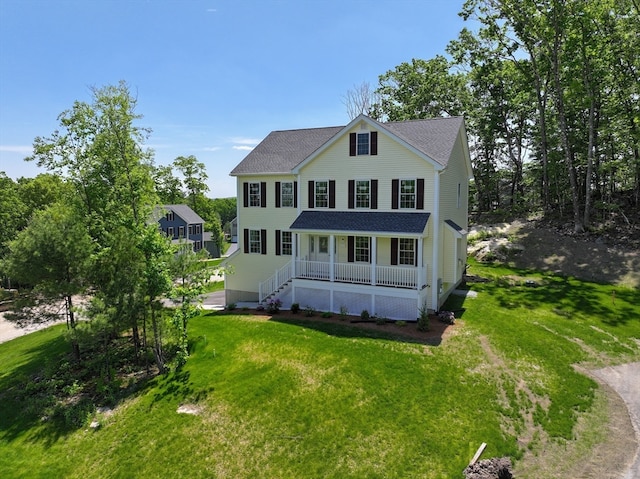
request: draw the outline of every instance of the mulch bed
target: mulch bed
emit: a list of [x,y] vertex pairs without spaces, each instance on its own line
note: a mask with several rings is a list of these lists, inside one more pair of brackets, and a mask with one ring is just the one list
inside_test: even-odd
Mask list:
[[392,336],[411,341],[433,344],[439,344],[455,331],[461,327],[461,321],[456,318],[456,324],[450,325],[439,320],[435,315],[430,317],[429,331],[418,331],[416,321],[408,321],[403,324],[396,321],[388,321],[383,324],[379,324],[374,320],[363,321],[359,316],[342,316],[335,314],[329,318],[323,318],[319,313],[308,317],[304,311],[293,313],[289,311],[283,311],[273,314],[258,310],[251,310],[252,313],[261,316],[266,316],[270,320],[288,322],[316,324],[339,325]]

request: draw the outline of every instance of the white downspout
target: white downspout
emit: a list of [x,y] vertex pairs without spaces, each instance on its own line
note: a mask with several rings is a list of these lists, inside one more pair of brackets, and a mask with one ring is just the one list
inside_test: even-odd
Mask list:
[[440,243],[440,221],[439,217],[440,207],[440,171],[436,169],[434,176],[434,198],[433,202],[434,206],[433,211],[433,220],[432,257],[431,293],[431,308],[436,312],[439,308],[439,293],[438,289],[439,261],[440,253],[439,249]]

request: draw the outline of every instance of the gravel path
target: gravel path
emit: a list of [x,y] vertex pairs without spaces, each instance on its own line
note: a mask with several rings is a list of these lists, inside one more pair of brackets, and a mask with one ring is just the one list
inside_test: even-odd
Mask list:
[[[636,433],[636,437],[640,443],[640,362],[635,362],[601,369],[593,371],[593,374],[611,386],[620,396],[625,403],[629,412],[630,418]],[[620,479],[636,479],[640,478],[640,447],[636,452],[634,462]]]

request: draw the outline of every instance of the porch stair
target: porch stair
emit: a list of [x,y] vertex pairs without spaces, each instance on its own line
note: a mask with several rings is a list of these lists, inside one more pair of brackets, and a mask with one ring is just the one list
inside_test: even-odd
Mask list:
[[292,280],[292,260],[276,271],[275,271],[274,275],[259,284],[259,292],[258,301],[261,305],[266,301],[273,298],[290,284]]

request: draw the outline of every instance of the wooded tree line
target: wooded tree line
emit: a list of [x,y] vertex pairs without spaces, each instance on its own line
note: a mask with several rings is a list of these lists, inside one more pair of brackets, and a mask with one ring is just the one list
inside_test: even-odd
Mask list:
[[[0,206],[2,225],[0,229],[0,273],[30,290],[18,305],[16,316],[32,321],[45,318],[40,312],[57,313],[48,304],[62,307],[75,360],[100,357],[105,380],[110,380],[113,367],[113,344],[127,329],[134,363],[155,363],[161,372],[166,368],[167,345],[180,365],[188,356],[187,321],[195,314],[197,299],[211,273],[201,255],[188,248],[174,245],[159,229],[157,221],[163,213],[162,204],[188,203],[202,216],[220,241],[222,215],[229,222],[235,215],[235,200],[210,200],[204,196],[207,191],[205,166],[193,156],[177,158],[172,165],[161,167],[154,166],[152,152],[142,146],[151,131],[137,126],[136,101],[125,82],[94,90],[91,103],[78,102],[59,116],[60,129],[49,136],[34,139],[34,153],[29,159],[50,172],[31,179],[22,178],[15,182],[0,172]],[[178,307],[171,312],[163,308],[161,299],[178,298]],[[77,322],[77,311],[92,321]],[[75,303],[77,297],[88,298],[82,306]]]
[[477,211],[507,209],[516,213],[558,210],[572,214],[575,233],[591,226],[595,212],[601,220],[614,211],[626,218],[625,212],[637,210],[640,199],[640,15],[638,0],[466,0],[460,16],[476,25],[473,29],[463,29],[447,48],[450,60],[441,55],[426,60],[418,59],[403,63],[380,76],[377,88],[372,92],[366,84],[347,94],[346,102],[352,115],[364,112],[377,119],[393,121],[448,115],[465,115],[474,171],[475,202],[472,206]]

